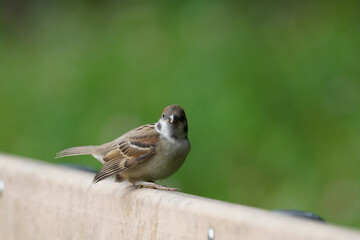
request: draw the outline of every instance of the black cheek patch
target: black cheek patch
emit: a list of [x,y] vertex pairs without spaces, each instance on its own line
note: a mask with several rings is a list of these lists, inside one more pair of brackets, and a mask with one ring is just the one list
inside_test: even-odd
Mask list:
[[162,127],[160,123],[159,122],[156,127],[160,132]]
[[181,115],[178,117],[177,118],[179,122],[183,122],[185,120],[185,116],[183,115]]
[[188,127],[187,123],[184,127],[184,132],[187,133],[188,131]]

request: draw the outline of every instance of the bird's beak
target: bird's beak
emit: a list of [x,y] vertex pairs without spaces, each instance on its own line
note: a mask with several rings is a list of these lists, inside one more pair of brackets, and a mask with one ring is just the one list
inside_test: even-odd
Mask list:
[[170,123],[173,123],[174,121],[174,115],[170,115],[172,116],[169,116]]

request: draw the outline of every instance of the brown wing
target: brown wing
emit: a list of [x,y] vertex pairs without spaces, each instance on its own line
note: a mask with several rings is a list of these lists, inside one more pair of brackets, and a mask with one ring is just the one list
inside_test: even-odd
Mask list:
[[120,172],[124,170],[132,167],[139,163],[149,159],[156,153],[155,146],[158,140],[158,134],[154,129],[155,124],[148,124],[133,130],[127,133],[121,137],[114,141],[114,143],[107,153],[105,155],[103,159],[105,162],[102,168],[96,175],[93,180],[93,183],[95,183]]

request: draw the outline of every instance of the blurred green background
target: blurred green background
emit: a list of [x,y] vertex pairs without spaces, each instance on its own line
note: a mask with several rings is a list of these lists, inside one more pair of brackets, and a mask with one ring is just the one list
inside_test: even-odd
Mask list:
[[360,28],[359,1],[338,2],[260,1],[249,2],[213,1],[39,1],[22,0],[18,1],[2,1],[0,6],[0,101],[1,107],[0,128],[0,151],[35,158],[54,163],[82,163],[99,169],[101,165],[91,155],[54,160],[55,153],[70,146],[101,144],[114,139],[132,128],[158,120],[164,107],[171,104],[179,104],[185,109],[188,117],[192,149],[183,167],[165,183],[192,194],[268,209],[286,208],[313,211],[333,223],[360,228],[360,222]]

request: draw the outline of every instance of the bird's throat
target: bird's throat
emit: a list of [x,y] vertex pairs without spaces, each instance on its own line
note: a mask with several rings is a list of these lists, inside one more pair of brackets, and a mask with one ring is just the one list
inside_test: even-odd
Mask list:
[[174,136],[174,132],[171,127],[170,124],[162,119],[161,119],[156,123],[155,128],[155,130],[163,137],[172,142],[174,142],[176,141],[176,137]]

